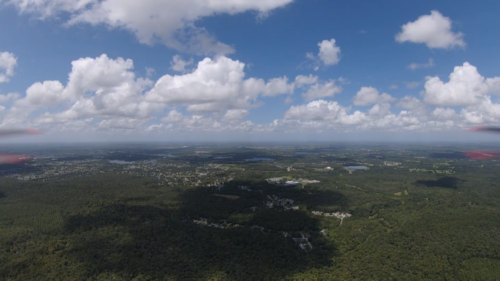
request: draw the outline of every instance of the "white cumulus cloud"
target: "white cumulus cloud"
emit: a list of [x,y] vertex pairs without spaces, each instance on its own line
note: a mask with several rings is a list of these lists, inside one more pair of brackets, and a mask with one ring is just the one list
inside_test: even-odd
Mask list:
[[340,47],[336,46],[336,42],[335,38],[330,40],[323,40],[322,42],[318,43],[318,45],[320,49],[318,55],[318,56],[324,64],[328,66],[338,64],[338,63],[340,59],[340,54],[341,50]]
[[497,77],[486,80],[483,76],[481,76],[476,67],[466,62],[461,66],[455,67],[453,73],[450,74],[449,78],[449,82],[445,83],[438,77],[427,77],[427,80],[425,84],[425,91],[423,92],[424,100],[426,103],[439,106],[446,105],[450,106],[469,105],[473,105],[478,104],[484,101],[488,93],[497,91],[497,86],[496,82],[499,78]]
[[475,105],[472,105],[462,109],[460,114],[463,118],[466,124],[477,125],[498,125],[500,122],[500,104],[494,103],[491,101],[490,97],[487,97],[479,103]]
[[185,72],[187,71],[186,67],[192,65],[193,63],[193,59],[191,59],[188,61],[183,60],[181,56],[179,55],[175,55],[170,63],[172,70],[179,72]]
[[244,67],[244,63],[224,57],[218,57],[214,59],[206,58],[198,63],[197,68],[192,72],[187,74],[174,76],[166,75],[160,78],[152,89],[146,95],[146,100],[155,103],[186,105],[189,111],[206,112],[218,112],[231,109],[247,109],[253,106],[253,102],[260,96],[273,96],[281,94],[290,93],[293,89],[293,83],[288,83],[288,79],[285,77],[271,79],[267,82],[262,79],[256,78],[251,78],[245,79]]
[[243,131],[248,132],[257,129],[258,127],[250,121],[241,120],[248,112],[245,110],[230,110],[221,118],[216,118],[213,116],[205,116],[197,114],[189,115],[185,115],[176,110],[171,110],[166,116],[161,119],[161,123],[149,126],[146,130],[151,131],[165,132],[169,131],[184,132],[220,132],[227,131],[225,132]]
[[[421,100],[414,96],[403,97],[392,107],[395,98],[372,87],[361,87],[353,99],[353,105],[370,107],[354,111],[350,105],[342,105],[336,101],[323,99],[333,97],[342,90],[334,80],[323,81],[313,75],[300,75],[291,81],[284,76],[265,80],[254,77],[245,77],[245,63],[222,56],[203,59],[188,72],[175,75],[165,75],[155,81],[135,76],[133,60],[102,55],[94,58],[81,58],[74,61],[66,82],[51,80],[36,82],[26,89],[24,96],[14,93],[0,96],[0,127],[34,127],[47,132],[104,133],[108,134],[137,135],[141,133],[195,132],[242,132],[246,133],[277,132],[371,131],[428,131],[461,130],[467,127],[500,123],[500,106],[490,95],[499,93],[500,77],[483,78],[475,67],[467,63],[455,68],[448,82],[443,82],[437,77],[428,77]],[[261,105],[267,98],[282,94],[286,103],[292,102],[293,95],[298,88],[307,103],[291,105],[281,118],[266,124],[256,124],[252,122],[252,109]]]
[[230,121],[235,120],[239,120],[248,115],[249,114],[248,110],[242,109],[232,109],[227,111],[223,118],[223,120],[227,120]]
[[310,86],[306,92],[302,95],[304,99],[309,100],[328,97],[332,97],[336,94],[342,92],[342,87],[336,85],[335,80],[330,80],[326,82],[324,82],[316,83]]
[[8,52],[0,52],[0,83],[2,83],[9,82],[11,77],[14,75],[14,68],[16,67],[17,63],[17,58],[12,53]]
[[16,105],[27,106],[54,106],[59,104],[63,99],[63,94],[64,86],[58,81],[45,81],[42,83],[38,82],[29,87],[26,91],[26,96],[24,99],[16,101]]
[[285,120],[296,120],[314,125],[319,125],[324,126],[326,121],[329,126],[342,125],[354,125],[363,122],[366,118],[365,114],[357,111],[352,114],[347,113],[351,109],[343,107],[334,101],[316,100],[304,105],[292,106],[285,114]]
[[19,112],[24,112],[31,108],[44,108],[62,106],[67,109],[61,112],[47,113],[44,117],[44,122],[66,120],[73,120],[98,116],[106,118],[116,117],[141,118],[147,118],[149,114],[159,109],[159,105],[146,102],[142,93],[145,88],[151,85],[151,81],[141,78],[137,79],[132,71],[133,67],[133,61],[120,58],[110,59],[105,55],[95,58],[82,58],[72,62],[72,69],[65,87],[60,81],[47,81],[35,83],[27,89],[25,97],[16,101],[12,110]]
[[329,40],[324,40],[318,43],[319,51],[317,56],[311,53],[307,53],[305,57],[313,62],[313,68],[318,71],[321,65],[328,66],[335,65],[339,63],[341,50],[336,44],[336,40],[334,38]]
[[420,16],[415,22],[409,22],[401,27],[401,32],[397,34],[395,38],[397,42],[401,43],[405,42],[420,43],[426,44],[430,48],[437,48],[448,49],[456,46],[465,47],[466,43],[463,39],[463,34],[460,32],[456,33],[452,32],[452,22],[450,18],[443,16],[440,12],[433,10],[430,15],[426,15]]
[[357,93],[353,99],[353,101],[354,105],[363,106],[365,106],[378,103],[389,103],[395,101],[395,98],[394,98],[390,95],[386,93],[379,94],[378,90],[376,88],[370,87],[362,87]]
[[10,101],[14,101],[20,98],[20,94],[18,93],[11,93],[4,95],[0,95],[0,104],[2,104],[6,103]]
[[[292,106],[285,114],[283,119],[274,121],[271,126],[277,131],[281,130],[286,131],[314,131],[321,132],[326,130],[347,131],[368,131],[372,130],[383,131],[413,131],[440,130],[452,128],[456,128],[456,122],[452,120],[446,119],[446,114],[450,115],[449,110],[436,111],[436,117],[426,111],[419,109],[420,102],[416,99],[406,98],[404,102],[409,107],[414,109],[401,110],[399,113],[392,113],[390,103],[382,103],[376,104],[364,112],[358,110],[350,114],[350,107],[344,107],[333,101],[316,100],[304,105]],[[461,119],[455,115],[456,120]]]
[[438,107],[440,108],[436,108],[432,113],[432,115],[438,119],[446,120],[450,120],[454,119],[458,116],[454,109],[448,108]]
[[303,85],[308,85],[316,83],[318,81],[318,77],[313,75],[306,76],[304,75],[298,75],[295,80],[295,86],[300,87],[305,86]]
[[486,81],[487,86],[488,84],[489,89],[492,94],[496,94],[500,95],[500,77],[496,77],[492,78],[487,78]]
[[169,47],[182,51],[200,54],[225,54],[234,52],[233,48],[220,42],[203,28],[195,25],[198,20],[218,14],[228,14],[233,15],[249,11],[255,11],[262,15],[267,14],[276,9],[290,4],[294,0],[225,0],[221,1],[215,0],[140,0],[43,0],[10,0],[9,2],[17,7],[20,12],[34,14],[42,19],[52,17],[56,18],[62,13],[69,16],[68,25],[83,23],[94,25],[105,25],[112,28],[126,29],[134,33],[138,40],[142,43],[151,45],[159,41]]

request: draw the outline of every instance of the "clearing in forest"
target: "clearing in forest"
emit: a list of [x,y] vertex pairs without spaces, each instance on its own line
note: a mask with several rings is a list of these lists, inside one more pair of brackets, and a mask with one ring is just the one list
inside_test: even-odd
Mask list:
[[241,196],[232,195],[216,194],[215,195],[215,196],[222,197],[233,200],[239,199],[240,197]]

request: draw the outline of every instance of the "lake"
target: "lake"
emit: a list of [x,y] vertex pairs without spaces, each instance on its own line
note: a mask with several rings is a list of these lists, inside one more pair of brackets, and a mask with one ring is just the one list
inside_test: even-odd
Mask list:
[[251,161],[253,162],[258,161],[273,161],[276,159],[270,158],[265,158],[254,157],[254,158],[244,160],[248,162]]
[[109,163],[116,164],[124,165],[127,164],[133,164],[134,162],[123,161],[121,160],[109,160]]
[[175,158],[177,157],[171,154],[158,154],[157,156],[164,157]]
[[368,167],[364,166],[347,166],[343,168],[346,168],[348,170],[365,170],[369,169]]

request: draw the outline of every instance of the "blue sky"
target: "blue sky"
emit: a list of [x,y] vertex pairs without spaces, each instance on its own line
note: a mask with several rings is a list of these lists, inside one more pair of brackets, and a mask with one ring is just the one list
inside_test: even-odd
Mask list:
[[[287,135],[307,134],[309,138],[320,140],[343,134],[352,136],[377,133],[380,139],[403,134],[439,134],[443,140],[467,128],[482,125],[494,125],[500,123],[500,71],[500,39],[498,33],[500,1],[332,1],[320,0],[218,1],[144,0],[139,8],[133,0],[48,0],[43,2],[32,0],[0,1],[0,54],[0,74],[0,128],[28,126],[38,128],[51,136],[61,135],[67,138],[105,139],[119,135],[126,139],[180,136],[190,138],[205,134],[241,139],[264,134],[277,141]],[[299,75],[311,78],[305,85],[297,83]],[[174,66],[175,61],[186,63],[186,67]]]

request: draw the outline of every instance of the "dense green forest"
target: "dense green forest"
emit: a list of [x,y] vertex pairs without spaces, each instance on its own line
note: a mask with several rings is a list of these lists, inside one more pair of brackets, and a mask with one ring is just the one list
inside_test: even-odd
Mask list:
[[[279,168],[276,163],[244,163],[238,156],[227,161],[228,172],[238,171],[238,176],[222,186],[166,186],[157,184],[157,179],[114,173],[105,173],[55,181],[20,181],[9,178],[0,178],[0,280],[332,280],[497,280],[500,275],[500,189],[499,165],[494,161],[472,161],[465,159],[446,158],[442,153],[422,160],[413,158],[404,167],[376,165],[351,173],[340,166],[338,161],[360,163],[359,157],[320,156],[321,152],[280,158],[285,168]],[[314,179],[320,183],[289,186],[268,183],[266,179],[271,177]],[[298,211],[265,207],[270,196],[289,199],[299,206]],[[388,152],[381,158],[366,158],[376,164],[387,160],[404,162],[406,158],[395,152]],[[312,211],[349,213],[353,216],[342,219],[316,215]],[[305,235],[313,249],[303,250],[297,241]],[[453,173],[411,172],[410,169],[447,171],[453,169]],[[332,170],[323,170],[325,163],[331,166]],[[285,170],[293,162],[295,169]]]

